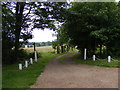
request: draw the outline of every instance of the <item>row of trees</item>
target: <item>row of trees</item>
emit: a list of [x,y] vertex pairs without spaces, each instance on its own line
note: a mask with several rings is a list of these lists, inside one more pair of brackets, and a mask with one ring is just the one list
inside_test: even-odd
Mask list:
[[[2,5],[2,41],[3,51],[2,49],[3,57],[3,62],[8,60],[11,62],[17,61],[19,56],[19,49],[21,45],[29,39],[32,38],[32,33],[31,33],[33,29],[43,29],[48,28],[57,31],[58,35],[57,34],[58,40],[56,41],[57,45],[61,45],[61,46],[65,44],[68,45],[77,46],[80,51],[83,52],[83,49],[86,48],[89,54],[95,54],[96,49],[99,47],[100,48],[100,52],[101,54],[103,45],[106,49],[105,53],[108,54],[120,55],[120,50],[119,46],[120,42],[120,4],[116,2],[103,2],[105,3],[99,2],[74,2],[69,4],[64,2],[4,2],[3,0]],[[62,26],[56,29],[55,25],[54,25],[56,21],[62,23],[63,23]],[[22,41],[24,42],[20,43],[20,39],[24,40]],[[17,55],[16,56],[12,55],[12,53]],[[11,59],[10,58],[14,57],[14,59],[9,60]],[[8,57],[5,56],[8,55]]]
[[64,27],[59,25],[56,29],[57,29],[56,32],[55,36],[58,38],[56,40],[52,42],[52,45],[55,50],[57,50],[58,55],[59,53],[63,53],[67,52],[71,50],[73,51],[74,45],[73,45],[69,42],[69,38],[67,34],[67,33],[64,32],[63,28]]
[[[89,56],[90,56],[97,53],[96,52],[97,48],[100,48],[100,55],[104,54],[103,53],[107,55],[120,55],[120,47],[119,49],[120,41],[120,3],[112,2],[73,2],[71,8],[67,9],[67,16],[65,21],[60,29],[61,35],[63,35],[66,37],[61,36],[61,39],[67,38],[67,42],[75,46],[83,53],[84,48],[88,48],[87,49]],[[104,53],[103,51],[103,47],[105,48]]]

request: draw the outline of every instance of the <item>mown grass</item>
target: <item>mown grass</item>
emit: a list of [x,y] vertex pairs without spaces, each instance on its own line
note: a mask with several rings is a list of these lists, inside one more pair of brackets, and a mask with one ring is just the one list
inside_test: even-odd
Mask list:
[[[33,64],[34,65],[30,65],[28,68],[24,68],[24,69],[20,71],[19,69],[18,71],[18,64],[9,65],[2,68],[3,71],[2,76],[2,88],[28,88],[35,83],[36,80],[39,75],[43,72],[46,65],[51,59],[59,55],[57,54],[55,54],[50,51],[52,51],[51,47],[50,49],[46,48],[48,49],[44,49],[43,51],[39,49],[38,51],[37,49],[37,52],[41,52],[41,55],[42,57],[38,59],[38,62]],[[33,50],[28,50],[28,52],[33,52]]]
[[91,59],[86,60],[80,59],[80,54],[78,54],[73,57],[73,61],[75,61],[77,63],[86,64],[96,66],[105,67],[116,68],[120,68],[120,67],[119,63],[120,65],[119,61],[118,63],[119,59],[112,60],[109,64],[107,60],[108,59],[102,60],[102,59],[94,61],[92,59],[90,60]]

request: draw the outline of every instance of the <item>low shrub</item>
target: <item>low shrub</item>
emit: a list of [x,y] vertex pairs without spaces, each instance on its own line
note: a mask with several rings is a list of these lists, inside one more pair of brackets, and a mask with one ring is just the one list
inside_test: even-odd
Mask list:
[[[29,53],[29,57],[27,58],[31,58],[35,59],[35,53],[33,52],[31,53]],[[41,57],[41,53],[39,52],[37,52],[37,58],[40,58]]]

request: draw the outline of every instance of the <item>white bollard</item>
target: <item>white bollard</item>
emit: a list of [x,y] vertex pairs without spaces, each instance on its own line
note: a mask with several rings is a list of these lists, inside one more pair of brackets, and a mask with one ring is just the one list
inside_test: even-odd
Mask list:
[[19,70],[22,70],[22,64],[19,64]]
[[108,62],[111,62],[111,56],[108,56]]
[[95,55],[93,55],[93,61],[95,61]]
[[86,47],[84,50],[84,60],[86,60]]
[[35,60],[37,63],[37,52],[36,51],[34,52],[35,56]]
[[30,58],[30,63],[33,64],[33,60],[34,59]]
[[25,61],[25,66],[27,69],[28,65],[28,61]]

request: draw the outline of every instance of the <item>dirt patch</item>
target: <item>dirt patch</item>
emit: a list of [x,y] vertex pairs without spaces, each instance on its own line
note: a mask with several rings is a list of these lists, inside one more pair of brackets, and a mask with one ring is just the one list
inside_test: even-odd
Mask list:
[[71,57],[75,55],[75,54],[68,56],[64,61],[64,63],[59,62],[58,59],[58,58],[62,57],[60,56],[56,58],[46,66],[45,70],[37,79],[36,84],[31,86],[31,88],[118,88],[118,68],[107,68],[95,66],[86,65],[82,64],[78,64],[74,62],[73,62]]

